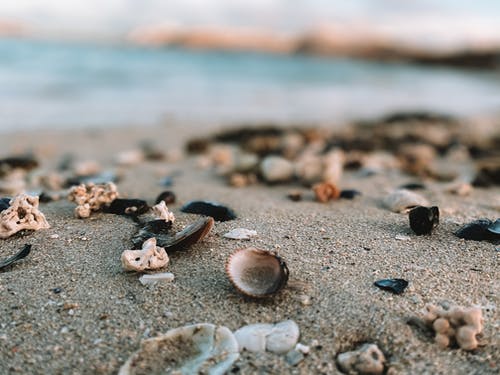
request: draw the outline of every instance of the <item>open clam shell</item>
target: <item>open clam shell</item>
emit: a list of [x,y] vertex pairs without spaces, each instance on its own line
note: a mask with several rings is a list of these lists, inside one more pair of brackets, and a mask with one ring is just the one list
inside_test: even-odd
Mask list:
[[289,271],[284,261],[274,253],[250,247],[235,251],[229,258],[226,265],[226,272],[230,280],[238,291],[247,296],[258,298],[268,296],[274,294],[286,285],[289,275]]

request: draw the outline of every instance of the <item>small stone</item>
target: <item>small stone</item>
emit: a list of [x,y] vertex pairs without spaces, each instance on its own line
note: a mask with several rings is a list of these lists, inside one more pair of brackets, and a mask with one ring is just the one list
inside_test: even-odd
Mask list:
[[340,194],[340,198],[345,199],[353,199],[357,196],[362,195],[360,194],[362,193],[357,190],[351,189],[347,189],[349,190],[341,190]]
[[263,178],[268,182],[273,183],[282,182],[286,182],[292,179],[294,175],[294,167],[292,163],[286,159],[276,156],[267,156],[261,163],[260,168]]
[[297,343],[295,350],[296,350],[306,355],[309,354],[310,350],[310,347],[306,345],[300,344],[302,343]]
[[59,234],[53,234],[49,236],[49,238],[54,239],[58,239],[59,238]]
[[439,210],[437,206],[429,207],[418,206],[409,211],[409,220],[411,229],[418,235],[430,234],[435,227],[439,224]]
[[301,201],[302,199],[302,192],[298,191],[291,191],[287,194],[287,198],[294,202]]
[[234,334],[238,343],[240,350],[244,349],[253,352],[260,352],[267,351],[282,354],[286,353],[294,348],[297,343],[300,333],[297,325],[292,319],[275,324],[254,324],[245,326],[237,330]]
[[173,273],[167,272],[165,273],[149,274],[145,274],[140,277],[139,280],[140,281],[142,285],[153,285],[159,282],[163,281],[167,282],[171,282],[173,281],[175,277]]
[[257,236],[257,232],[255,230],[251,230],[243,228],[235,228],[228,232],[223,235],[224,238],[239,240],[250,240],[252,236],[253,237]]
[[52,289],[53,293],[58,294],[62,292],[62,289],[58,287],[55,287],[57,288]]
[[357,350],[340,354],[337,358],[337,362],[340,368],[344,373],[366,375],[375,375],[382,374],[384,370],[385,357],[382,351],[374,344],[365,344]]
[[305,358],[303,353],[294,349],[294,350],[289,351],[286,355],[285,358],[286,361],[289,365],[294,366],[298,365]]

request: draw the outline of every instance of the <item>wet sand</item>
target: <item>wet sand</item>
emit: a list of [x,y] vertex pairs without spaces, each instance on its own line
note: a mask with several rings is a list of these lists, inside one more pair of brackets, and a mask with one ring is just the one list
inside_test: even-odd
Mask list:
[[[168,271],[175,273],[175,281],[150,287],[142,286],[136,274],[124,272],[120,262],[121,251],[131,248],[131,238],[137,229],[133,221],[124,217],[100,213],[83,220],[73,217],[74,204],[65,200],[39,205],[51,225],[51,229],[23,233],[1,241],[0,258],[11,256],[29,242],[34,248],[27,258],[0,273],[0,373],[61,374],[113,374],[137,348],[141,340],[187,324],[206,322],[223,325],[233,330],[250,323],[295,320],[300,328],[300,343],[311,346],[311,352],[296,366],[291,366],[280,355],[243,353],[230,372],[240,374],[336,374],[335,356],[365,342],[376,343],[386,355],[389,374],[497,374],[500,362],[498,305],[499,287],[499,253],[491,243],[461,240],[452,234],[461,225],[481,217],[498,218],[500,209],[499,188],[475,189],[470,196],[460,197],[444,193],[442,184],[430,181],[422,194],[441,209],[440,224],[431,236],[416,236],[409,227],[407,215],[392,213],[381,207],[380,201],[389,190],[415,179],[395,172],[363,178],[347,172],[340,187],[360,190],[363,195],[353,200],[341,200],[323,204],[312,201],[312,193],[301,202],[291,202],[285,197],[291,186],[254,186],[233,189],[210,171],[197,168],[195,159],[187,157],[174,162],[146,162],[124,169],[124,179],[117,185],[122,197],[147,199],[151,203],[162,190],[171,189],[177,194],[177,203],[168,206],[176,215],[175,229],[194,221],[195,216],[178,212],[182,204],[193,199],[211,199],[230,206],[239,215],[237,220],[217,223],[207,238],[185,251],[171,254]],[[181,150],[184,142],[191,134],[184,126],[63,132],[56,131],[24,133],[1,137],[2,156],[31,149],[42,159],[42,167],[55,167],[64,153],[72,152],[82,159],[95,159],[107,166],[118,152],[134,148],[142,139],[152,139],[165,151]],[[246,300],[236,292],[225,275],[224,264],[231,251],[246,246],[278,251],[290,269],[289,285],[274,297],[264,300]],[[481,347],[471,353],[456,349],[440,349],[429,334],[407,323],[409,318],[422,315],[425,304],[444,302],[465,306],[481,306],[485,322]],[[395,295],[374,287],[372,282],[384,278],[405,278],[410,285],[402,295]],[[248,241],[228,240],[221,235],[237,226],[256,230],[259,236]],[[171,188],[161,187],[160,179],[172,172],[178,173]],[[311,304],[304,304],[305,295],[310,297]]]

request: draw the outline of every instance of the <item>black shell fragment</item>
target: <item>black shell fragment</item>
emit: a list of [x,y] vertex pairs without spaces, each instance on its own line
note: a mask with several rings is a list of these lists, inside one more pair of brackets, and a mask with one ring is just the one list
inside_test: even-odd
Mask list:
[[439,224],[439,210],[437,206],[429,207],[418,206],[409,211],[409,221],[411,229],[418,235],[430,234],[433,229]]
[[133,244],[135,249],[140,249],[145,241],[153,237],[156,237],[160,234],[167,235],[169,230],[172,226],[172,222],[163,220],[162,218],[157,220],[153,220],[142,224],[138,232],[132,239]]
[[155,201],[155,204],[159,204],[162,201],[164,201],[167,205],[175,203],[176,199],[175,193],[171,191],[167,190],[159,194]]
[[483,240],[491,241],[500,240],[500,235],[491,230],[494,224],[491,220],[487,219],[479,219],[467,224],[458,230],[455,235],[461,238],[468,240],[482,241]]
[[0,261],[0,270],[1,270],[9,266],[15,262],[28,256],[31,250],[32,245],[28,244],[26,244],[22,250],[13,256]]
[[361,195],[361,192],[357,190],[351,189],[347,189],[349,190],[341,190],[340,194],[340,198],[347,199],[354,199],[356,196]]
[[68,178],[65,182],[65,187],[69,187],[82,184],[91,184],[89,183],[98,184],[104,184],[110,182],[115,182],[113,183],[119,182],[120,178],[114,172],[109,171],[98,174],[85,176],[76,176]]
[[11,198],[9,198],[3,197],[5,198],[0,198],[0,212],[1,212],[6,209],[9,208],[10,204],[10,202]]
[[5,169],[9,170],[10,169],[18,169],[31,170],[39,166],[39,162],[32,156],[15,156],[11,157],[0,159],[0,170],[5,171]]
[[181,209],[182,212],[189,213],[198,214],[212,217],[215,221],[226,221],[236,219],[236,215],[234,211],[228,207],[219,204],[214,202],[206,201],[191,201],[184,205]]
[[124,199],[118,198],[113,200],[109,206],[104,209],[104,212],[109,213],[120,215],[135,216],[141,215],[149,210],[149,207],[146,201],[139,199]]
[[395,279],[384,279],[374,282],[374,285],[381,289],[389,291],[395,294],[401,294],[405,290],[409,283],[406,280],[397,278]]
[[412,183],[410,183],[404,184],[399,187],[399,189],[416,190],[422,190],[426,189],[426,186],[424,184],[416,182]]
[[499,235],[500,235],[500,219],[498,219],[490,225],[487,229],[492,233]]

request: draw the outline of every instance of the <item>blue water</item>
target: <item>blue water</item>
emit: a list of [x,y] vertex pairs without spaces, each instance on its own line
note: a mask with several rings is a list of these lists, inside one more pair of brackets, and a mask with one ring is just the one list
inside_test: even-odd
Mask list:
[[386,64],[353,60],[297,56],[281,56],[245,53],[202,52],[177,49],[152,49],[121,45],[87,44],[0,39],[0,130],[47,127],[146,125],[170,121],[225,122],[249,121],[308,122],[336,123],[351,118],[364,118],[397,110],[431,110],[460,115],[474,115],[500,111],[500,73],[468,72],[444,68],[425,68],[402,64]]

